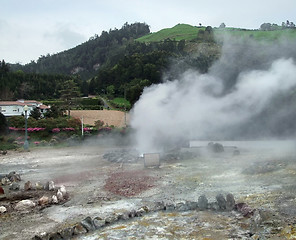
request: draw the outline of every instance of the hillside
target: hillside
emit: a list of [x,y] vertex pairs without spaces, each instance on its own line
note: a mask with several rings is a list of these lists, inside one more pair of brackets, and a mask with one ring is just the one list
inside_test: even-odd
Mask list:
[[163,29],[157,32],[146,35],[137,39],[136,40],[140,42],[158,42],[163,41],[166,39],[170,39],[178,41],[183,40],[189,41],[192,40],[196,39],[198,31],[201,30],[205,30],[205,27],[196,27],[186,24],[179,24],[171,28],[169,28]]

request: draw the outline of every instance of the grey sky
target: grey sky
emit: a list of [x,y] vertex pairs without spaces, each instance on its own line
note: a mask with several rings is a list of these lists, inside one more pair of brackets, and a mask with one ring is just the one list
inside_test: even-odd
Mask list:
[[179,23],[184,23],[195,25],[201,23],[206,26],[219,26],[223,21],[227,26],[253,29],[258,28],[262,23],[267,22],[280,24],[284,21],[289,20],[295,22],[296,0],[250,0],[246,1],[232,0],[209,0],[205,1],[193,0],[124,0],[29,0],[0,0],[0,59],[12,63],[19,62],[24,64],[37,59],[42,55],[51,54],[66,50],[86,41],[95,34],[100,35],[102,31],[117,28],[121,28],[124,23],[145,22],[151,26],[151,31],[154,32],[164,28],[172,27]]

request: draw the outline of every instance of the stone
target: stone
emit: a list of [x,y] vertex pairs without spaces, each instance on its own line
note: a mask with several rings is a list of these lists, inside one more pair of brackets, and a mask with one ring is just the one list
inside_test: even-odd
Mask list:
[[18,202],[15,207],[15,209],[20,211],[25,210],[31,209],[32,208],[36,206],[36,205],[33,201],[29,200],[23,200],[19,202]]
[[223,210],[227,209],[226,208],[226,201],[225,197],[221,194],[218,194],[216,197],[216,199],[220,209]]
[[43,190],[44,189],[44,185],[40,182],[36,182],[35,185],[36,190]]
[[168,211],[172,211],[175,210],[175,204],[173,203],[166,203],[165,206],[164,210]]
[[99,218],[101,217],[96,217],[93,219],[93,223],[96,229],[98,229],[104,226],[105,226],[105,219]]
[[11,184],[11,182],[8,177],[5,177],[1,179],[1,184],[3,185],[7,185]]
[[56,204],[58,204],[59,200],[58,202],[58,199],[56,195],[53,195],[51,199],[51,203]]
[[24,185],[24,189],[25,191],[32,190],[32,183],[29,181],[27,181]]
[[59,189],[60,191],[63,195],[64,196],[66,196],[67,192],[65,187],[63,184]]
[[87,233],[87,231],[81,223],[79,223],[75,225],[73,229],[73,235],[78,235]]
[[9,190],[16,191],[20,189],[20,185],[18,183],[14,182],[9,186],[9,189],[11,189]]
[[255,211],[255,209],[253,209],[250,207],[245,203],[237,203],[236,205],[235,203],[235,208],[238,212],[243,213],[241,214],[245,217],[249,217],[253,215]]
[[200,210],[204,210],[208,208],[208,200],[205,195],[201,195],[198,199],[198,206]]
[[218,143],[215,143],[212,142],[208,143],[208,148],[211,152],[218,153],[224,152],[224,148],[222,144]]
[[188,204],[186,203],[188,202],[178,202],[175,207],[176,210],[179,211],[186,211],[190,210],[190,208]]
[[6,207],[2,206],[0,206],[0,214],[2,214],[6,212],[7,211]]
[[208,208],[214,211],[216,211],[220,210],[220,208],[217,202],[212,202],[208,204]]
[[160,211],[165,209],[165,205],[164,202],[155,202],[152,208],[153,211]]
[[94,231],[96,228],[91,218],[92,217],[87,217],[80,222],[80,223],[88,232],[90,231]]
[[71,239],[74,234],[74,229],[71,227],[67,227],[69,228],[66,228],[61,231],[60,232],[61,237],[64,239]]
[[53,181],[49,181],[48,183],[47,190],[52,191],[56,190],[55,189],[55,185]]
[[49,204],[49,197],[45,196],[43,196],[38,200],[38,204],[42,206],[45,205]]
[[14,182],[21,181],[21,178],[19,174],[13,171],[14,172],[10,172],[7,176],[11,182]]
[[48,239],[53,240],[63,240],[64,238],[59,234],[61,233],[53,233],[49,235],[48,238]]
[[196,210],[198,207],[198,203],[193,201],[189,201],[185,203],[188,205],[190,211],[191,210]]
[[0,195],[5,194],[4,190],[0,185]]
[[226,209],[230,211],[234,209],[235,207],[235,201],[234,196],[230,193],[226,195]]
[[[105,223],[108,224],[114,223],[114,222],[118,220],[118,215],[114,214],[109,215],[105,220]],[[132,211],[134,212],[134,217],[138,216],[136,215],[136,211]]]
[[62,192],[61,193],[60,189],[58,189],[57,194],[57,198],[59,201],[63,201],[64,199]]

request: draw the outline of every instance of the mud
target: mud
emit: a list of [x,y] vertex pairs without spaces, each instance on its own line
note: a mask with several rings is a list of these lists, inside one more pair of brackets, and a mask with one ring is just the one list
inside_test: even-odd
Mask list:
[[[236,202],[245,202],[253,209],[257,209],[261,220],[257,223],[237,212],[190,211],[182,212],[161,212],[151,213],[137,219],[119,222],[108,226],[100,230],[81,236],[76,239],[143,239],[264,239],[295,239],[296,209],[296,159],[293,151],[278,151],[279,149],[260,147],[253,148],[249,146],[239,148],[241,154],[233,156],[233,149],[225,147],[225,151],[221,153],[205,153],[198,148],[182,149],[182,154],[190,157],[186,158],[175,157],[171,153],[170,158],[162,159],[160,168],[145,168],[141,158],[135,162],[110,162],[103,158],[105,154],[119,149],[95,146],[91,146],[60,148],[45,148],[35,149],[28,152],[9,152],[4,156],[0,156],[0,175],[15,171],[21,175],[21,189],[26,181],[45,183],[53,180],[57,186],[65,185],[70,196],[67,202],[42,208],[36,208],[26,212],[19,212],[12,209],[0,215],[0,239],[30,239],[45,232],[53,232],[79,222],[88,216],[92,217],[99,216],[106,217],[112,214],[139,208],[144,205],[149,205],[156,201],[197,201],[199,196],[206,195],[210,201],[214,201],[217,194],[233,193]],[[0,206],[9,204],[10,197],[17,194],[4,187],[5,194],[0,196]]]

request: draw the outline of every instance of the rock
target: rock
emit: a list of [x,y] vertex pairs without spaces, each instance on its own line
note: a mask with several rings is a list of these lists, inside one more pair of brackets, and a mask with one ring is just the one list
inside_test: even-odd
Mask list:
[[224,152],[224,148],[222,144],[218,143],[215,143],[211,142],[209,143],[208,144],[208,149],[212,152],[218,153],[223,152]]
[[20,175],[13,171],[14,172],[10,172],[7,176],[11,182],[14,182],[21,181],[21,179]]
[[0,195],[5,194],[4,190],[0,185]]
[[234,209],[235,207],[235,201],[234,196],[230,193],[226,195],[226,209],[230,211]]
[[87,233],[87,231],[81,223],[79,223],[75,225],[73,229],[73,235],[78,235]]
[[152,211],[158,211],[165,210],[165,204],[162,202],[155,202],[152,208]]
[[8,177],[5,177],[1,179],[1,184],[3,185],[7,185],[11,184],[11,182]]
[[186,211],[190,210],[190,208],[188,204],[186,203],[188,202],[178,202],[175,207],[176,210],[179,211]]
[[15,207],[15,209],[20,211],[25,210],[31,209],[32,208],[36,206],[36,205],[33,201],[29,200],[23,200],[19,202],[18,202]]
[[58,204],[59,200],[58,202],[58,199],[56,195],[53,195],[51,199],[51,203],[56,204]]
[[198,199],[198,206],[200,210],[204,210],[208,208],[208,200],[205,195],[201,195]]
[[65,239],[59,234],[61,233],[53,233],[49,235],[48,238],[48,239],[53,240],[60,240]]
[[127,212],[122,213],[118,214],[117,218],[118,216],[118,220],[128,220],[129,218],[129,213]]
[[66,189],[64,185],[62,185],[59,189],[60,191],[63,195],[65,197],[67,193]]
[[40,182],[36,182],[35,185],[36,190],[43,190],[44,189],[44,185]]
[[[118,220],[118,215],[114,214],[112,214],[108,216],[105,220],[105,224],[111,224]],[[136,211],[132,211],[134,212],[134,217],[138,216],[136,215]]]
[[2,206],[0,206],[0,214],[2,214],[6,212],[7,211],[6,207]]
[[61,237],[64,239],[71,239],[74,234],[74,229],[71,227],[70,227],[63,229],[60,233]]
[[226,201],[225,197],[221,194],[218,194],[216,197],[216,199],[220,209],[223,210],[227,209],[226,208]]
[[189,201],[185,203],[188,205],[190,211],[191,210],[196,210],[198,207],[198,203],[197,202],[193,202]]
[[84,219],[79,223],[89,232],[90,231],[94,231],[96,228],[91,218],[92,217],[88,217]]
[[250,207],[245,203],[238,203],[236,204],[235,205],[235,209],[239,212],[241,212],[244,217],[249,217],[253,215],[255,211],[255,209],[253,209]]
[[58,189],[57,194],[57,198],[59,201],[63,201],[64,199],[62,192],[61,193],[60,189]]
[[99,217],[95,217],[93,220],[93,223],[96,229],[100,228],[104,226],[105,226],[105,220]]
[[10,191],[11,190],[16,191],[20,189],[20,185],[18,183],[14,182],[9,186]]
[[49,204],[49,198],[47,196],[43,196],[38,200],[38,204],[42,206],[45,205]]
[[212,202],[208,204],[208,208],[210,208],[212,210],[216,211],[220,210],[220,208],[217,202]]
[[50,182],[47,182],[45,186],[45,190],[52,191],[55,189],[55,185],[53,181],[48,181]]
[[32,183],[29,181],[27,181],[24,185],[24,189],[25,191],[32,190]]

